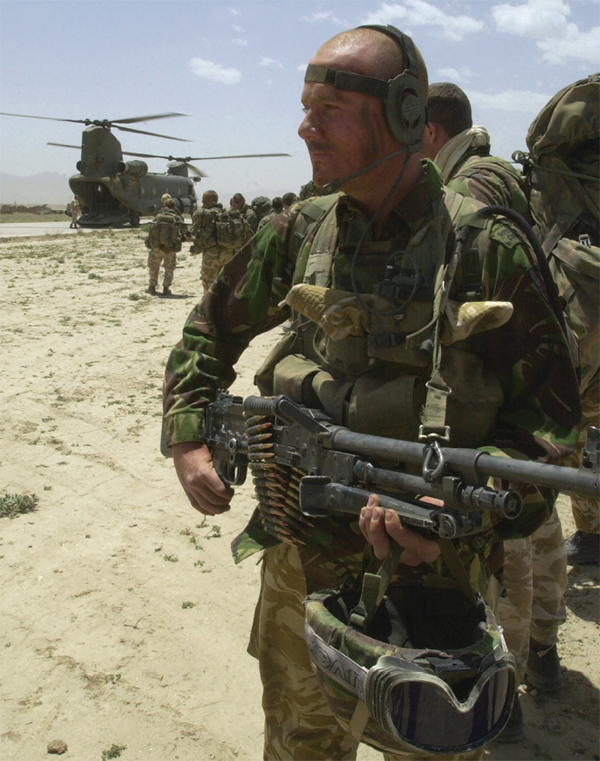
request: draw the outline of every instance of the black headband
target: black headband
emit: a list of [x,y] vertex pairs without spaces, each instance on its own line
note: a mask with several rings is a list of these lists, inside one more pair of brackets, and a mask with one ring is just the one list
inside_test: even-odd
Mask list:
[[[308,64],[304,78],[304,82],[316,82],[332,86],[337,89],[352,91],[382,99],[387,100],[392,80],[385,80],[360,74],[343,71],[322,65]],[[400,76],[407,74],[419,79],[416,54],[412,40],[393,26],[365,25],[357,28],[366,28],[373,29],[382,33],[394,40],[399,46],[404,57],[405,68]]]

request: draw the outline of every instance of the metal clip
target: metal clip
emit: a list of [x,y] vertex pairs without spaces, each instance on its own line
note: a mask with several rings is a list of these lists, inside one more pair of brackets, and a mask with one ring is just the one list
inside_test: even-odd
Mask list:
[[422,472],[424,480],[428,483],[432,483],[440,477],[445,465],[445,461],[437,438],[430,441],[426,448],[425,456],[423,464]]

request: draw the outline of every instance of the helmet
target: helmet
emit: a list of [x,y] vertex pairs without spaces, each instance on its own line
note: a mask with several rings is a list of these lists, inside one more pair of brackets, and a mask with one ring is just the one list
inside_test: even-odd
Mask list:
[[167,193],[166,193],[161,196],[161,203],[164,205],[166,205],[168,201],[171,201],[172,199],[171,195]]
[[265,213],[271,208],[271,203],[270,199],[264,196],[258,196],[252,200],[251,205],[253,209],[261,211]]
[[[326,701],[342,727],[356,738],[384,752],[413,751],[452,754],[476,749],[496,737],[508,722],[516,689],[515,661],[508,651],[492,612],[479,595],[468,598],[461,590],[412,584],[390,587],[384,597],[381,591],[381,575],[364,573],[362,591],[356,584],[310,594],[305,601],[305,636],[315,672]],[[365,603],[369,590],[376,589],[380,603],[373,606]]]

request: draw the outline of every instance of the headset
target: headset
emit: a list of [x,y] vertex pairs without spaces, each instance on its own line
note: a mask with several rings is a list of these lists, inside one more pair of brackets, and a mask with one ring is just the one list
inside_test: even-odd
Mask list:
[[357,28],[370,28],[384,34],[394,40],[402,51],[405,67],[403,72],[391,80],[384,80],[313,64],[308,65],[304,81],[326,84],[339,89],[353,91],[383,99],[388,128],[395,139],[407,146],[409,154],[418,152],[422,147],[421,135],[427,122],[426,101],[419,83],[419,72],[415,47],[412,39],[392,25],[365,25]]

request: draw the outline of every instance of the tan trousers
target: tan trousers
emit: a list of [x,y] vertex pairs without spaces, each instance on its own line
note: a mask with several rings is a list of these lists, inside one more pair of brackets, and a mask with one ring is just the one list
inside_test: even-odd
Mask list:
[[493,576],[486,594],[486,600],[494,610],[499,623],[503,628],[507,646],[516,661],[518,684],[523,681],[528,657],[530,637],[551,648],[557,641],[559,627],[566,619],[566,611],[563,598],[567,580],[567,566],[561,525],[555,510],[549,518],[531,537],[505,542],[504,587],[507,593],[505,597],[500,596],[501,588]]
[[[284,544],[265,550],[260,597],[257,605],[248,652],[258,659],[263,689],[263,707],[265,715],[265,737],[263,758],[267,761],[354,761],[359,742],[343,730],[329,709],[314,674],[304,636],[303,601],[306,595],[305,581],[297,551]],[[456,755],[432,755],[410,750],[405,753],[384,754],[384,759],[436,759],[440,760],[485,759],[483,748],[471,753]]]
[[[598,372],[584,392],[581,399],[582,403],[583,420],[582,429],[578,442],[577,448],[569,463],[573,467],[579,467],[581,454],[584,445],[587,428],[591,425],[600,428],[600,382]],[[587,533],[600,534],[600,500],[573,495],[571,499],[573,515],[577,529]]]
[[164,258],[164,273],[163,286],[168,288],[172,284],[175,270],[177,257],[176,252],[164,252],[160,249],[156,248],[151,250],[148,256],[149,284],[150,287],[156,287],[158,282],[160,266]]
[[230,249],[224,249],[218,247],[214,248],[207,248],[203,253],[201,272],[201,279],[204,291],[206,292],[224,265],[232,258],[234,251]]

